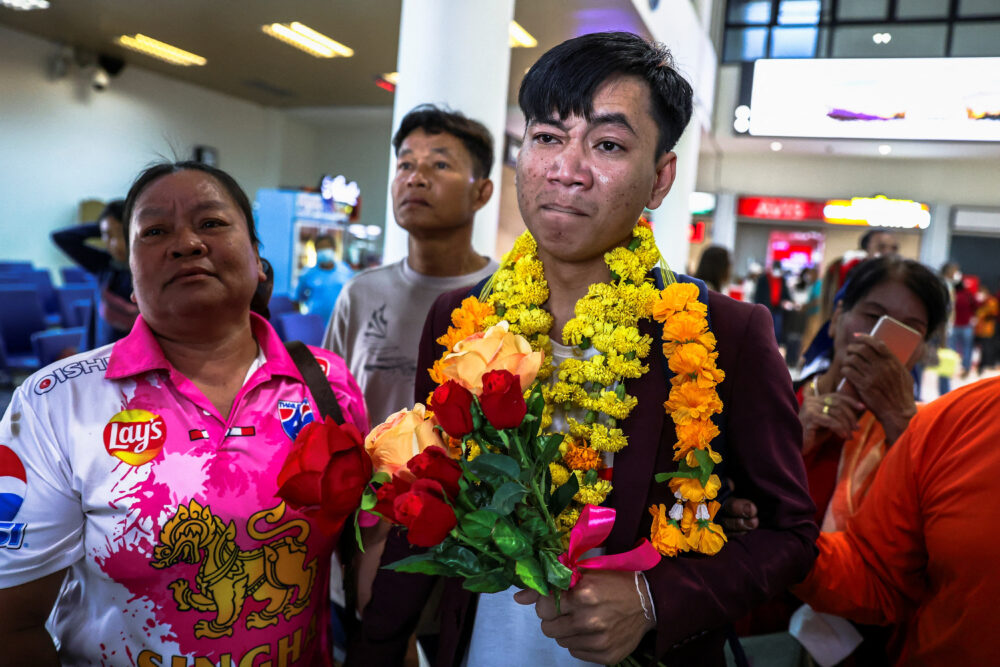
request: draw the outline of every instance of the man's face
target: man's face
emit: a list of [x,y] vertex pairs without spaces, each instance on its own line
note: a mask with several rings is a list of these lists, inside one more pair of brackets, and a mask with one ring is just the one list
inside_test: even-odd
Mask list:
[[873,235],[870,241],[868,249],[870,254],[875,257],[898,254],[899,250],[899,243],[891,234],[884,232]]
[[112,258],[120,262],[127,262],[127,253],[123,231],[123,227],[122,222],[114,218],[109,216],[102,218],[99,222],[99,226],[101,238]]
[[472,224],[475,212],[485,204],[492,192],[492,185],[488,179],[475,177],[472,156],[458,138],[448,133],[428,134],[422,129],[416,129],[405,138],[400,147],[397,158],[396,173],[391,185],[394,217],[398,225],[412,234],[431,233]]
[[672,184],[675,172],[675,154],[656,153],[660,132],[651,114],[649,85],[637,77],[621,77],[607,80],[595,93],[591,120],[573,115],[563,119],[555,117],[534,119],[528,124],[517,164],[517,194],[522,217],[537,242],[541,259],[571,264],[592,261],[629,238],[633,227],[645,207],[657,208]]

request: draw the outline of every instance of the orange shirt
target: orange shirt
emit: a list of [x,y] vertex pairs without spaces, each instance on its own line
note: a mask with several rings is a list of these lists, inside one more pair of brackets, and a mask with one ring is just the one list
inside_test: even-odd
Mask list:
[[905,627],[899,665],[997,664],[997,651],[993,628],[1000,617],[1000,532],[996,520],[996,500],[1000,487],[1000,377],[972,384],[949,393],[918,412],[903,435],[888,452],[859,511],[848,522],[846,532],[822,533],[817,544],[821,552],[808,578],[792,591],[816,609],[871,624],[900,623]]

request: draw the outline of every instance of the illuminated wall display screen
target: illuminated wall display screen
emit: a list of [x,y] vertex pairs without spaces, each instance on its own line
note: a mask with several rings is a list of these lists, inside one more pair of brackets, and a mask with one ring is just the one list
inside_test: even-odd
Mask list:
[[884,59],[789,59],[757,60],[754,67],[749,130],[751,135],[823,138],[976,141],[1000,141],[1000,58],[888,58]]

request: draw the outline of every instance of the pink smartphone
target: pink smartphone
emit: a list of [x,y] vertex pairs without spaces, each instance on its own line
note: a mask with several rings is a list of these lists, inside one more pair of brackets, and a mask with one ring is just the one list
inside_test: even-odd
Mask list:
[[[917,348],[923,340],[923,336],[915,329],[887,315],[882,315],[870,333],[871,336],[884,342],[897,359],[905,365],[910,359]],[[845,378],[840,381],[837,388],[837,392],[844,392],[849,386]],[[850,395],[854,396],[853,388],[851,388]]]

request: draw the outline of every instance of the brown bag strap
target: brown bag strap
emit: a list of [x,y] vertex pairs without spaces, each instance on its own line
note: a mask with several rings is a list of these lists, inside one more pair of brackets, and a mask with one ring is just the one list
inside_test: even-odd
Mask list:
[[327,379],[315,357],[305,344],[300,341],[293,341],[285,343],[287,350],[317,404],[316,407],[322,417],[330,417],[339,425],[344,423],[344,417],[335,395]]

